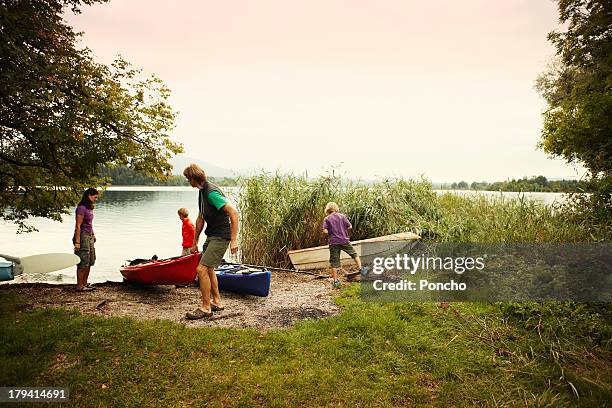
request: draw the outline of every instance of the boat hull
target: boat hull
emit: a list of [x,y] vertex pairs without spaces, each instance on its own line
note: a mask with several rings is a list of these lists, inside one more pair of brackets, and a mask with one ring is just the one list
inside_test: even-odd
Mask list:
[[[179,258],[159,261],[149,261],[137,265],[121,267],[121,272],[125,280],[132,283],[147,285],[186,285],[194,282],[197,274],[197,268],[200,257],[199,252]],[[217,277],[219,289],[236,293],[265,297],[269,294],[271,275],[269,271],[252,271],[245,267],[231,265],[223,265],[215,270]]]
[[197,253],[178,258],[160,261],[151,261],[131,266],[123,266],[120,271],[125,280],[129,282],[147,285],[182,285],[191,283],[195,280],[200,254]]
[[[421,239],[418,235],[407,232],[378,237],[351,242],[354,248],[364,265],[372,263],[374,258],[390,256],[399,252],[406,247],[409,243]],[[301,270],[305,270],[324,269],[329,267],[329,245],[290,251],[288,253],[294,268]],[[354,262],[350,256],[342,251],[340,257],[342,267],[354,265]]]
[[271,273],[268,271],[260,271],[248,273],[242,273],[240,272],[234,273],[230,270],[221,267],[215,270],[217,277],[219,289],[235,293],[251,295],[262,297],[268,296],[270,287],[271,277]]

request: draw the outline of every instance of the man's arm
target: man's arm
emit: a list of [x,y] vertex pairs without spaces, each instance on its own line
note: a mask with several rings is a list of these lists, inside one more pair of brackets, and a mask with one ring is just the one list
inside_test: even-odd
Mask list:
[[193,243],[192,248],[192,252],[193,252],[197,251],[197,247],[199,239],[199,237],[203,229],[204,225],[204,219],[201,214],[199,214],[196,221],[196,225],[195,230]]
[[236,253],[238,250],[237,236],[238,234],[238,214],[235,208],[231,204],[227,203],[223,207],[223,209],[228,215],[230,219],[231,236],[230,245],[230,250],[232,254]]

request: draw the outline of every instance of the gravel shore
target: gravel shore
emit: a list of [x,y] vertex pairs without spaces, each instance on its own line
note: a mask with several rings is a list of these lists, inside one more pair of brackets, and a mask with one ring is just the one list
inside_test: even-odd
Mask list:
[[222,292],[221,295],[225,310],[216,313],[211,319],[191,321],[185,319],[185,312],[192,310],[200,304],[200,293],[197,287],[176,288],[172,286],[138,286],[126,283],[110,282],[95,284],[96,290],[91,292],[76,292],[74,285],[35,283],[0,285],[0,293],[15,293],[18,298],[18,307],[24,309],[32,308],[61,307],[77,309],[83,313],[102,316],[125,316],[141,320],[152,319],[163,319],[181,323],[189,327],[220,327],[265,329],[288,327],[301,320],[322,318],[340,313],[340,309],[333,301],[334,292],[327,279],[316,279],[312,276],[301,274],[280,272],[273,273],[269,297],[262,298]]

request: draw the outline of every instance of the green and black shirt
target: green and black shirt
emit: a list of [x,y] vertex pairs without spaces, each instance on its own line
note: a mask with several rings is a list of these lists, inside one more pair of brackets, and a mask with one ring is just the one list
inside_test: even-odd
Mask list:
[[220,188],[214,184],[206,181],[204,187],[199,190],[199,211],[206,223],[205,233],[207,237],[219,237],[231,240],[231,232],[229,215],[223,209],[227,202],[227,200]]

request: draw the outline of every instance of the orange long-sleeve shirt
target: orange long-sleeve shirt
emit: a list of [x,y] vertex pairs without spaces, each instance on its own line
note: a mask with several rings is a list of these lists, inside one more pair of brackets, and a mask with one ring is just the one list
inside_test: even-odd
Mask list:
[[189,218],[184,218],[182,226],[182,235],[183,239],[182,246],[184,248],[192,247],[195,233],[195,227]]

